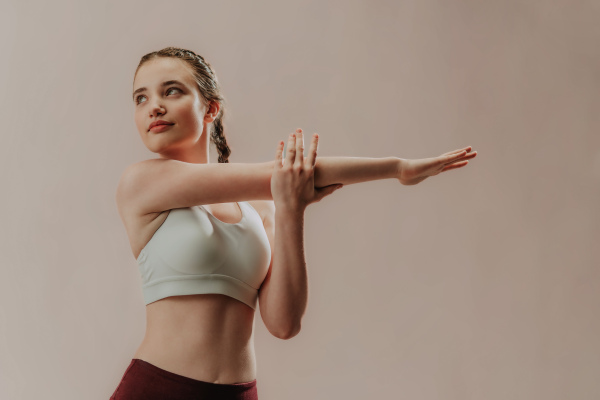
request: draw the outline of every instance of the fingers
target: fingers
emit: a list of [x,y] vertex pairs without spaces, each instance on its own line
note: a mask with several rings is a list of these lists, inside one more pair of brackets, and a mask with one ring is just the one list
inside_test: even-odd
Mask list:
[[282,166],[282,155],[284,147],[284,141],[280,141],[277,147],[275,157],[276,161],[275,164],[275,168],[281,168]]
[[456,160],[456,159],[461,157],[465,155],[466,154],[466,150],[465,150],[460,151],[460,152],[448,155],[447,158],[450,160]]
[[[298,128],[295,132],[290,134],[288,140],[287,151],[283,163],[291,166],[295,165],[300,168],[304,163],[304,142],[302,129]],[[307,157],[308,165],[314,166],[316,162],[319,135],[315,133],[312,138],[310,148]]]
[[467,146],[467,147],[462,149],[458,149],[453,151],[442,154],[442,156],[452,155],[453,154],[462,152],[466,150],[468,153],[472,148],[471,146]]
[[466,150],[462,150],[461,152],[457,153],[449,154],[444,156],[440,156],[439,160],[438,158],[438,163],[443,164],[447,164],[455,162],[466,154]]
[[[304,161],[304,142],[302,129],[298,128],[296,131],[297,138],[296,141],[296,154],[295,163],[299,165],[303,165]],[[308,155],[307,154],[308,165],[314,166],[316,162],[317,151],[318,145],[318,134],[314,133],[312,138]]]
[[296,128],[296,149],[295,160],[294,164],[297,168],[301,168],[304,162],[304,158],[303,154],[304,150],[303,136],[302,131],[299,127],[297,130]]
[[470,162],[466,161],[463,161],[458,163],[445,166],[442,170],[441,172],[444,172],[453,169],[462,167],[468,164]]
[[294,161],[296,150],[296,149],[295,145],[296,139],[293,133],[291,133],[288,138],[287,151],[284,162],[285,166],[286,165],[292,166]]
[[309,152],[307,156],[308,164],[312,166],[314,166],[316,162],[318,143],[319,138],[317,133],[314,133],[312,138],[310,147]]
[[[461,152],[453,154],[449,154],[442,158],[442,163],[445,164],[454,163],[458,161],[468,160],[474,158],[477,154],[476,150],[475,152],[468,153],[467,150],[462,150]],[[467,148],[470,149],[470,146]]]

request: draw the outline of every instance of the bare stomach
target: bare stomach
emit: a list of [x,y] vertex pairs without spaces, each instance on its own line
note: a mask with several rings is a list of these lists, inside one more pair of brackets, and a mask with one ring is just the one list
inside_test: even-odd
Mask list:
[[146,306],[146,332],[142,343],[133,357],[141,359],[167,371],[194,379],[208,382],[225,384],[249,382],[256,378],[256,364],[253,338],[254,310],[245,304],[231,297],[217,294],[203,294],[199,295],[175,296],[159,300]]

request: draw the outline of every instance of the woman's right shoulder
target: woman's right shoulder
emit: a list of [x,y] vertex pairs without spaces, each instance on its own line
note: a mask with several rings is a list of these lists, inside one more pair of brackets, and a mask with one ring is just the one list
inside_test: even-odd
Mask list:
[[134,198],[133,193],[136,192],[135,187],[145,183],[147,178],[152,172],[152,167],[163,161],[172,161],[174,160],[160,159],[146,159],[126,166],[120,176],[117,186],[115,199],[120,213],[135,214],[132,209],[134,202]]
[[126,166],[121,174],[119,181],[119,187],[125,185],[138,178],[150,168],[158,162],[163,161],[170,161],[165,159],[146,159]]
[[134,201],[135,197],[130,191],[131,185],[139,184],[139,180],[144,179],[143,175],[148,173],[148,163],[159,162],[162,160],[145,160],[130,165],[125,168],[121,176],[118,186],[116,199],[118,211],[126,230],[134,257],[137,258],[141,250],[152,235],[164,221],[169,214],[170,210],[146,213],[142,212],[138,206],[138,202]]
[[142,173],[148,169],[154,166],[159,164],[156,163],[167,162],[180,162],[175,160],[169,159],[162,159],[158,158],[156,159],[148,159],[136,162],[125,167],[123,171],[121,176],[121,180],[124,178],[131,178],[131,175]]

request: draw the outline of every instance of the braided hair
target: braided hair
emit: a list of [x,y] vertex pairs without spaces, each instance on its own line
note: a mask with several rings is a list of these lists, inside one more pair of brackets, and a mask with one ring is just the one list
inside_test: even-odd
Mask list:
[[189,50],[175,47],[167,47],[160,50],[149,53],[142,57],[136,69],[136,73],[143,64],[148,61],[160,57],[171,57],[178,58],[188,63],[192,68],[193,74],[199,90],[201,94],[207,102],[213,101],[218,102],[221,106],[219,113],[213,122],[210,137],[216,148],[219,155],[218,160],[219,163],[229,163],[228,158],[231,152],[226,140],[223,124],[224,109],[223,104],[225,100],[221,93],[221,89],[216,75],[209,63],[201,56]]

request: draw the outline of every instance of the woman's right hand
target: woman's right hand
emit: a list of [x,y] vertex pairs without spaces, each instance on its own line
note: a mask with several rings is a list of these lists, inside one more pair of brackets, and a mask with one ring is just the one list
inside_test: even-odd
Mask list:
[[437,157],[420,159],[402,159],[396,178],[404,185],[414,185],[419,183],[427,178],[452,169],[464,167],[469,163],[468,160],[473,158],[477,155],[477,151],[471,151],[473,147],[469,146],[468,147],[448,152]]
[[283,159],[284,142],[280,140],[276,152],[276,158],[271,181],[271,190],[276,209],[280,208],[303,212],[309,204],[319,201],[326,196],[332,193],[343,185],[335,184],[320,188],[314,188],[314,170],[317,154],[318,134],[313,134],[308,155],[305,160],[303,154],[304,148],[302,130],[297,128],[296,132],[289,135],[286,155]]

